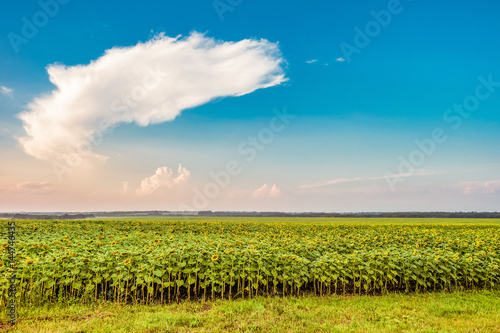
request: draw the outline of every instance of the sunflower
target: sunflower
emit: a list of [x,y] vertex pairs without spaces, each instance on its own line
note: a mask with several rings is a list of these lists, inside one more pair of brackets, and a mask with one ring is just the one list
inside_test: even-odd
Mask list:
[[216,254],[212,256],[211,260],[213,261],[218,260],[219,257],[218,254]]
[[131,259],[129,258],[124,261],[124,265],[127,265],[131,263]]
[[225,253],[228,254],[234,250],[232,248],[227,250],[226,249]]

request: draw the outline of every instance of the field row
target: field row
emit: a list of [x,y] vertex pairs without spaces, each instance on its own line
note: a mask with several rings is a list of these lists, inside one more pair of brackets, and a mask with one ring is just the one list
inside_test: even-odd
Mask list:
[[[294,295],[304,293],[329,294],[333,293],[374,294],[397,290],[411,292],[435,290],[498,289],[500,279],[499,226],[491,225],[434,224],[411,225],[360,223],[356,224],[322,223],[261,222],[161,221],[18,221],[17,261],[18,297],[21,303],[40,304],[68,297],[79,298],[86,301],[102,298],[130,302],[162,302],[182,298],[220,297],[227,298],[261,295]],[[7,242],[0,244],[0,303],[6,302],[9,271],[7,260]]]

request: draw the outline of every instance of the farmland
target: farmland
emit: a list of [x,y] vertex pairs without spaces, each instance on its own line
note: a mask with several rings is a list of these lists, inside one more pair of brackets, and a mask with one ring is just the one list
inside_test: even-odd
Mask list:
[[[260,296],[343,295],[379,295],[393,292],[416,293],[431,291],[459,291],[485,289],[498,289],[500,281],[500,258],[499,247],[500,225],[497,220],[401,220],[369,219],[358,221],[346,219],[200,219],[196,218],[176,220],[170,219],[62,221],[19,220],[17,245],[18,301],[20,305],[44,305],[67,299],[78,300],[82,303],[104,300],[120,303],[150,304],[184,300],[252,298]],[[7,260],[7,242],[2,240],[0,268],[0,298],[2,306],[6,305],[9,270]]]

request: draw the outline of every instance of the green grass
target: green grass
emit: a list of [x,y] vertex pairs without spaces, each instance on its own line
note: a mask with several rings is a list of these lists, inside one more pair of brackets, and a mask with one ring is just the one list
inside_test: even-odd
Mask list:
[[219,300],[212,302],[182,302],[178,304],[160,305],[121,305],[114,303],[100,303],[93,306],[73,305],[60,305],[37,308],[21,308],[19,323],[15,330],[5,325],[7,319],[6,314],[2,313],[0,330],[23,332],[278,332],[282,333],[287,332],[500,332],[500,292],[481,291],[477,292],[418,294],[408,295],[393,294],[382,296],[330,297],[320,297],[260,298],[230,301],[226,300]]

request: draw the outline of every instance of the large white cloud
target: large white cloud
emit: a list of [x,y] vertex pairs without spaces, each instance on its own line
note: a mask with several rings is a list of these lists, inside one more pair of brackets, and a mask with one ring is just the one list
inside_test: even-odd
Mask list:
[[142,181],[140,187],[136,192],[139,195],[145,195],[150,194],[161,188],[171,188],[176,185],[184,183],[188,180],[190,176],[190,172],[180,164],[179,164],[177,172],[177,176],[175,176],[173,170],[166,167],[161,167],[156,170],[155,174],[147,178]]
[[40,159],[63,159],[76,151],[90,153],[92,146],[100,142],[102,132],[115,124],[134,122],[142,126],[172,120],[184,110],[206,103],[215,98],[248,94],[257,89],[278,85],[286,80],[282,67],[284,62],[277,44],[264,40],[247,39],[237,42],[220,42],[196,32],[185,38],[172,38],[160,35],[147,42],[130,47],[116,47],[106,51],[104,55],[87,65],[65,66],[58,64],[50,65],[47,70],[51,81],[57,88],[51,93],[35,99],[19,117],[23,121],[26,136],[18,139],[26,153]]

